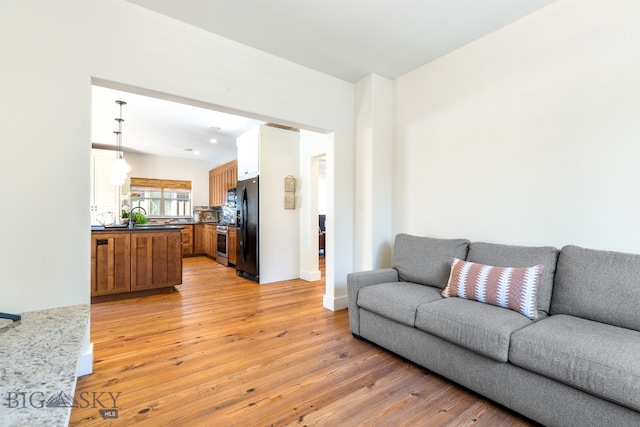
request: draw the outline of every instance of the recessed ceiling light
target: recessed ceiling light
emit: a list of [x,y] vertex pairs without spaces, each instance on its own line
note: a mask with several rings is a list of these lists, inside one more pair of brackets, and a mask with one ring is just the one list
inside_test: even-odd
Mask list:
[[198,151],[194,151],[193,154],[196,155],[200,155],[200,152]]
[[213,144],[216,144],[218,142],[217,139],[213,138],[208,141]]

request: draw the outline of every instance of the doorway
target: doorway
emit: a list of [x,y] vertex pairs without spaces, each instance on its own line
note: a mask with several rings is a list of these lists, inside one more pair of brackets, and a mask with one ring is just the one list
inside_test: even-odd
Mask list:
[[[327,180],[328,162],[327,156],[328,148],[333,142],[333,134],[329,132],[320,132],[316,130],[305,130],[303,126],[276,119],[254,115],[199,101],[94,78],[92,82],[92,86],[121,92],[125,96],[145,97],[150,103],[171,102],[177,108],[191,109],[189,113],[179,116],[188,118],[184,126],[192,125],[196,115],[209,112],[234,123],[233,130],[224,129],[220,126],[200,126],[198,133],[206,147],[214,145],[218,148],[222,146],[219,163],[224,163],[237,157],[235,138],[249,128],[264,123],[282,123],[287,126],[301,129],[300,151],[301,173],[300,180],[304,188],[300,194],[298,206],[305,220],[303,225],[301,220],[300,265],[300,277],[306,280],[320,280],[320,274],[318,266],[319,244],[319,208],[326,215],[327,201],[333,197],[333,189],[326,185],[334,180]],[[129,141],[141,141],[145,121],[135,116],[132,110],[124,113],[123,143],[125,154],[145,164],[148,170],[158,164],[158,160],[144,157],[149,155],[142,148],[128,145]],[[99,117],[94,116],[92,123],[92,147],[113,149],[113,142],[106,140],[93,138],[94,130],[106,123],[109,127],[104,134],[112,137],[113,114],[106,113]],[[171,116],[162,116],[156,112],[156,121],[146,125],[156,131],[160,130],[166,132],[171,128],[180,128],[178,113]],[[176,152],[171,140],[152,138],[157,146],[158,157],[168,158],[167,150],[172,149]],[[185,161],[195,158],[195,152],[204,150],[192,145],[179,148],[179,157]],[[208,200],[203,191],[194,190],[193,205],[208,205]],[[331,227],[326,227],[324,233],[324,253],[327,254],[327,243],[333,241]],[[92,113],[104,110],[102,105],[96,105],[97,99],[92,99]],[[207,176],[197,171],[198,176],[203,175],[200,187],[208,186]],[[115,99],[108,102],[110,108],[115,108]],[[330,265],[332,261],[329,256],[325,261]],[[327,280],[327,286],[331,286],[333,280]],[[212,161],[210,169],[218,165]],[[193,178],[193,184],[195,189],[197,178]],[[326,224],[330,224],[331,219],[327,217]],[[163,162],[163,168],[171,163]],[[182,134],[189,134],[184,128]]]

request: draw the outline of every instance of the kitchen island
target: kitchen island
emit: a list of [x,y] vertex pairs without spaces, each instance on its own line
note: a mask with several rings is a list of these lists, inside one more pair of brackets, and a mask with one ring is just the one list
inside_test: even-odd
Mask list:
[[143,296],[153,293],[174,291],[174,286],[182,284],[182,243],[181,230],[179,226],[152,224],[148,225],[137,225],[133,228],[113,227],[92,227],[91,238],[91,294],[92,302],[96,302],[125,297]]

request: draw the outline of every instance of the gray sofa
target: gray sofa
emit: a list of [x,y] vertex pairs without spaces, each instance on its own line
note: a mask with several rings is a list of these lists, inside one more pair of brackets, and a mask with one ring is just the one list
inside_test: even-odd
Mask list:
[[[352,273],[347,277],[350,327],[354,336],[370,341],[544,425],[551,426],[640,426],[640,255],[587,249],[568,245],[560,250],[552,247],[528,247],[491,244],[458,239],[437,239],[400,234],[395,239],[392,268]],[[448,282],[453,258],[494,266],[509,267],[527,267],[540,264],[545,266],[537,290],[537,321],[512,310],[458,297],[442,298],[441,292]]]

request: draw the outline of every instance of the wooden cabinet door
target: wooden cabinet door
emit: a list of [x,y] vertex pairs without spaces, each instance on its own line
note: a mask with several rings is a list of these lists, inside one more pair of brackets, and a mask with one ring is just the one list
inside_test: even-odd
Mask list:
[[132,233],[131,240],[131,291],[166,287],[182,284],[182,263],[181,232],[142,232]]
[[236,263],[236,259],[237,237],[237,231],[235,226],[230,226],[228,230],[228,259],[229,263],[235,265]]
[[211,187],[210,191],[211,193],[210,198],[212,206],[220,206],[220,199],[221,177],[217,170],[217,169],[212,170]]
[[205,254],[206,252],[205,246],[204,229],[205,228],[204,224],[194,224],[193,246],[194,244],[193,254]]
[[193,243],[193,225],[185,225],[181,227],[182,247],[182,252],[183,256],[186,255],[192,255],[194,246]]
[[227,201],[227,190],[236,187],[238,171],[237,166],[237,161],[234,160],[209,171],[209,195],[210,205],[215,206],[223,206]]
[[215,188],[214,181],[214,177],[215,169],[213,169],[209,171],[209,205],[212,206],[216,206],[215,202],[214,201],[215,193],[216,195],[214,188]]
[[238,162],[234,161],[229,163],[223,172],[223,204],[227,202],[227,192],[228,190],[237,186],[237,176],[238,174],[237,163]]
[[129,233],[91,233],[91,296],[97,296],[115,294],[130,291],[130,282],[131,266],[130,262],[131,252],[131,242]]
[[209,225],[203,225],[203,245],[204,253],[209,256],[210,250],[210,234],[211,226]]
[[210,257],[214,259],[216,258],[217,245],[217,241],[216,226],[207,224],[205,228],[206,250],[207,248],[206,254]]

